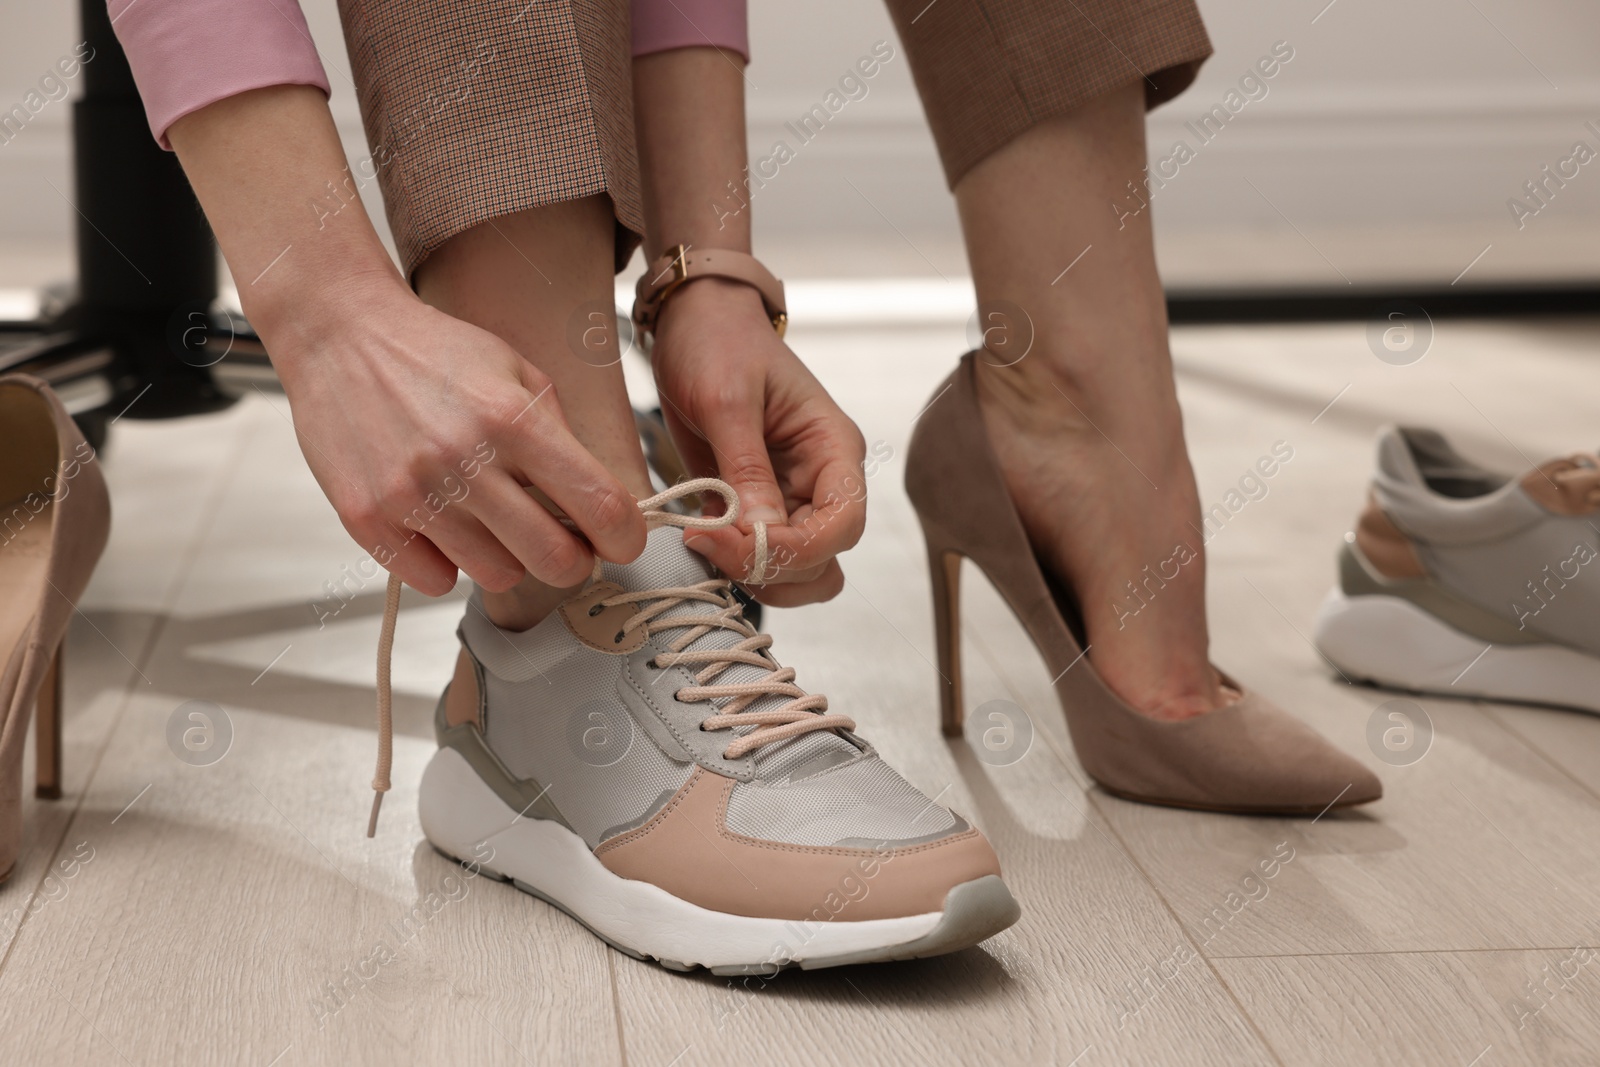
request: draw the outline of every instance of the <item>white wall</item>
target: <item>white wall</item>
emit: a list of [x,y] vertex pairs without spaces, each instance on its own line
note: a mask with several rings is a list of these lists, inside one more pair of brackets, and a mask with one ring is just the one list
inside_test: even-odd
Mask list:
[[[1148,130],[1153,160],[1168,156],[1176,139],[1198,143],[1183,125],[1209,110],[1276,41],[1292,46],[1295,58],[1159,193],[1154,206],[1168,281],[1194,286],[1250,283],[1331,285],[1402,278],[1450,281],[1487,246],[1492,246],[1467,276],[1472,281],[1600,276],[1600,160],[1586,167],[1520,230],[1505,203],[1547,163],[1554,165],[1581,139],[1600,152],[1600,99],[1593,49],[1600,36],[1600,8],[1586,0],[1552,0],[1525,6],[1510,0],[1417,0],[1405,5],[1366,0],[1201,0],[1216,52],[1191,90],[1153,114]],[[954,223],[904,59],[888,65],[867,99],[848,108],[765,193],[757,215],[768,233],[808,247],[869,238],[900,249],[906,269],[959,269]],[[807,107],[852,58],[891,29],[879,6],[859,0],[818,0],[804,5],[755,5],[751,147],[762,151],[788,118]]]
[[[1404,278],[1450,281],[1487,246],[1466,281],[1600,276],[1600,160],[1585,167],[1519,230],[1506,204],[1546,164],[1555,165],[1581,139],[1600,152],[1600,82],[1591,53],[1600,36],[1600,7],[1584,0],[1518,5],[1512,0],[1418,0],[1402,5],[1360,0],[1202,0],[1217,52],[1189,92],[1151,116],[1152,157],[1166,157],[1189,121],[1219,102],[1242,74],[1279,40],[1294,48],[1294,59],[1158,195],[1154,206],[1166,276],[1180,285],[1303,284],[1336,286]],[[791,276],[870,273],[961,274],[956,224],[903,56],[897,50],[863,99],[851,103],[758,194],[754,209],[763,253]],[[748,71],[752,155],[766,155],[788,120],[809,109],[877,40],[895,41],[888,18],[877,0],[754,1],[751,8],[755,60]],[[0,239],[60,243],[70,231],[71,209],[44,182],[67,191],[68,106],[51,103],[13,142],[0,146]],[[77,41],[71,4],[33,5],[12,13],[0,44],[0,109],[10,107]],[[333,0],[304,0],[335,89],[334,109],[352,151],[363,143]]]

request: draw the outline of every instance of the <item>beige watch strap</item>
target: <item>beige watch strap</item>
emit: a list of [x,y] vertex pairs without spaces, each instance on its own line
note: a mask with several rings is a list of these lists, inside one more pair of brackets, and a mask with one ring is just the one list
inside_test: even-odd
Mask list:
[[754,257],[744,253],[726,249],[699,249],[679,244],[651,263],[637,285],[632,317],[637,328],[644,334],[653,331],[660,310],[669,296],[684,283],[699,277],[719,277],[749,285],[760,294],[765,309],[780,337],[786,329],[787,315],[783,284]]

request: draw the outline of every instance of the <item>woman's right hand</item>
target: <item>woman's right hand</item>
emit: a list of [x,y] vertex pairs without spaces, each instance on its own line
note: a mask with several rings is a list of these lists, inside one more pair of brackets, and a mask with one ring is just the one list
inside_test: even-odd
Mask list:
[[[457,567],[489,591],[507,590],[528,573],[556,588],[580,584],[592,569],[594,552],[611,561],[630,561],[644,549],[646,528],[631,494],[573,436],[548,379],[498,337],[422,303],[392,272],[347,281],[340,297],[321,310],[299,303],[279,321],[258,323],[289,398],[299,442],[310,468],[349,533],[384,567],[427,595],[442,595],[454,587]],[[534,487],[570,519],[582,536],[563,525],[524,486]]]
[[[592,568],[591,548],[610,561],[630,561],[644,549],[646,530],[631,494],[572,436],[547,378],[496,336],[427,306],[411,291],[385,251],[365,212],[322,91],[307,85],[277,85],[225,97],[175,121],[167,131],[239,283],[244,312],[265,342],[288,395],[302,452],[347,530],[380,564],[423,593],[440,596],[453,588],[458,567],[489,591],[507,590],[527,573],[558,588],[579,584]],[[578,533],[564,526],[524,487],[534,487],[570,518]],[[357,170],[370,176],[374,162]]]

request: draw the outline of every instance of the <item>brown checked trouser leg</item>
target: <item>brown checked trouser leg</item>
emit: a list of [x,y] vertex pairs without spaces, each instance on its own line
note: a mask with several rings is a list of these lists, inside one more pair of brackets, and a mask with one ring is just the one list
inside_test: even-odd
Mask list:
[[600,194],[608,195],[616,218],[616,264],[620,271],[639,242],[644,226],[633,126],[630,26],[628,0],[469,0],[454,4],[413,0],[340,0],[339,6],[371,155],[352,169],[355,182],[378,181],[406,276],[450,238],[497,217]]
[[[356,185],[377,179],[407,276],[433,251],[456,234],[501,215],[601,193],[609,195],[617,218],[617,263],[625,263],[643,228],[631,100],[629,18],[626,0],[577,0],[530,4],[525,0],[479,0],[456,4],[340,0],[341,16],[371,154],[352,169]],[[979,161],[1041,121],[1069,112],[1095,97],[1142,76],[1149,108],[1186,89],[1212,48],[1191,0],[889,0],[951,187]]]
[[932,0],[885,0],[906,52],[951,188],[977,163],[1039,122],[1066,114],[1105,93],[1143,77],[1147,109],[1165,102],[1188,87],[1212,48],[1193,0]]

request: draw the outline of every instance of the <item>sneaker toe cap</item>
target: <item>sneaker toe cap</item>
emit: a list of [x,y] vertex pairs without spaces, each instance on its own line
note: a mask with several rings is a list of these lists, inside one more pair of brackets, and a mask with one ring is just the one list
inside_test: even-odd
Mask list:
[[765,840],[729,831],[724,816],[735,781],[701,769],[650,822],[599,845],[595,854],[614,874],[651,883],[690,903],[724,913],[787,920],[860,921],[903,917],[940,912],[952,888],[1001,873],[993,848],[980,832],[960,821],[947,834],[909,844],[892,842],[820,846]]

